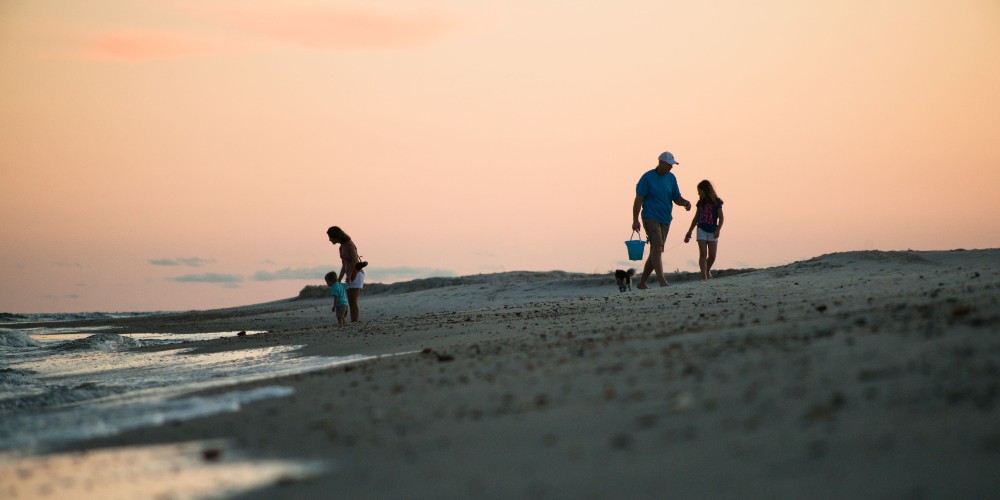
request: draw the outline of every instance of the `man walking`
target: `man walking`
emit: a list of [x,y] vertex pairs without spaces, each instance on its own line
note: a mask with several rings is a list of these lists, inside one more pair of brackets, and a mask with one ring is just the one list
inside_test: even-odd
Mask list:
[[[671,152],[664,152],[659,156],[657,167],[644,173],[636,185],[636,195],[633,207],[633,231],[638,231],[644,226],[647,239],[650,244],[650,252],[637,286],[638,289],[647,289],[647,280],[654,271],[661,287],[668,286],[663,271],[662,254],[672,218],[672,205],[676,204],[690,211],[692,204],[681,196],[676,178],[671,172],[674,165],[678,164]],[[643,223],[640,226],[640,209]]]

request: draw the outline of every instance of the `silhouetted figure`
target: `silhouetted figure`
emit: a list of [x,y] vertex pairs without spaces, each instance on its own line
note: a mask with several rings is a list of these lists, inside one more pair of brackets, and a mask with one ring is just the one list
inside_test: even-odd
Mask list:
[[360,320],[359,307],[359,297],[363,287],[365,274],[363,270],[364,265],[358,266],[361,262],[356,245],[350,237],[340,227],[332,226],[326,231],[330,242],[336,245],[340,245],[339,250],[342,266],[336,281],[342,281],[346,275],[347,291],[347,297],[350,311],[351,321],[356,322]]
[[[658,165],[655,169],[648,171],[641,177],[636,186],[636,195],[633,206],[633,231],[637,231],[643,226],[650,246],[650,252],[637,285],[637,289],[647,289],[647,278],[655,271],[660,287],[668,286],[663,272],[662,255],[672,219],[672,204],[684,206],[686,210],[691,210],[691,203],[682,197],[675,176],[670,173],[674,165],[678,164],[671,152],[663,152],[658,159]],[[640,209],[643,223],[640,225]]]
[[684,242],[689,243],[693,231],[697,226],[697,235],[696,239],[699,247],[699,264],[703,280],[711,279],[711,269],[716,259],[718,239],[724,220],[722,209],[723,202],[717,195],[711,182],[703,179],[697,186],[699,198],[696,211],[689,229],[686,234]]

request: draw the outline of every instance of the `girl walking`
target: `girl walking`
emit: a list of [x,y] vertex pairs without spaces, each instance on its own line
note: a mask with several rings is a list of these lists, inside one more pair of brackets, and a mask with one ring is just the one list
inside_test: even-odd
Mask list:
[[697,226],[697,241],[699,248],[699,264],[703,281],[712,278],[710,271],[716,259],[718,239],[724,219],[722,208],[723,202],[717,195],[710,181],[704,180],[697,185],[699,200],[696,204],[697,208],[690,227],[684,239],[685,244],[689,242],[693,231]]

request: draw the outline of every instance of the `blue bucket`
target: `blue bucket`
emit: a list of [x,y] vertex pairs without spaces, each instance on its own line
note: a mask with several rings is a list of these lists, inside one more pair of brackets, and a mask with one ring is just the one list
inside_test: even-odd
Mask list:
[[[629,260],[634,261],[639,261],[643,259],[644,248],[646,244],[646,241],[631,239],[625,242],[628,252]],[[632,237],[634,237],[635,233],[634,231]]]

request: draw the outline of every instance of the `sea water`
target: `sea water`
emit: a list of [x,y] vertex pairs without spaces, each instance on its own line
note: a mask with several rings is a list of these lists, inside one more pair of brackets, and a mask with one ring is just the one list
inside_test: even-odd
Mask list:
[[[151,352],[135,348],[147,346],[234,336],[236,332],[187,334],[113,333],[109,327],[12,329],[9,324],[0,328],[0,451],[34,451],[76,440],[111,435],[135,428],[194,418],[221,412],[238,411],[241,405],[262,399],[288,396],[294,392],[292,388],[275,384],[248,390],[233,390],[210,396],[192,394],[210,388],[225,388],[246,382],[323,369],[371,358],[366,356],[329,357],[299,356],[295,353],[302,346],[280,346],[237,350],[219,353],[192,354],[190,347]],[[262,332],[245,332],[250,336]]]

